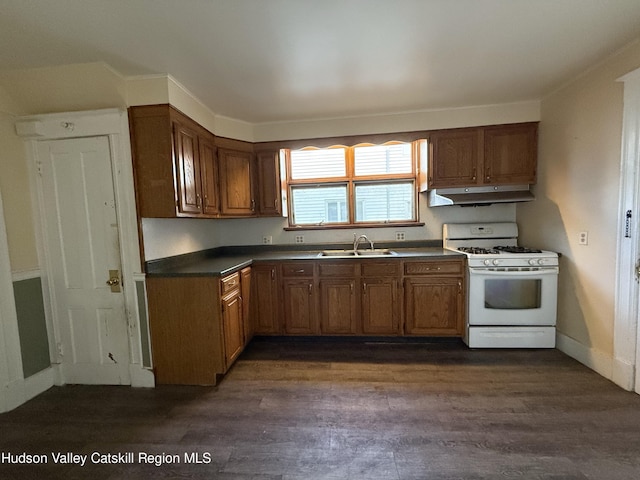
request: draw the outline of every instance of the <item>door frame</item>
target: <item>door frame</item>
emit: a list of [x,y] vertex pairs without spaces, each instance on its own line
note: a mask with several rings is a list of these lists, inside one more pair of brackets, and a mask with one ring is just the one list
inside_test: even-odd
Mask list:
[[[634,390],[640,394],[640,329],[638,325],[640,287],[635,272],[636,265],[640,258],[640,157],[640,68],[621,77],[618,81],[624,82],[624,99],[620,178],[620,192],[618,218],[615,302],[614,325],[614,351],[612,379],[615,383],[628,390]],[[632,216],[627,220],[627,212]]]
[[2,197],[0,191],[0,413],[13,409],[28,399],[25,393],[22,361],[12,278],[6,228],[4,216]]
[[49,281],[51,275],[50,254],[46,241],[44,217],[44,199],[42,195],[37,148],[38,142],[87,137],[107,137],[110,150],[111,167],[118,220],[123,289],[128,336],[129,357],[129,368],[132,386],[154,387],[154,377],[151,370],[143,366],[141,332],[136,287],[136,280],[143,278],[140,259],[133,172],[127,112],[119,109],[37,115],[20,118],[16,125],[16,133],[25,139],[28,161],[33,213],[39,262],[41,266],[46,320],[52,365],[55,371],[55,384],[65,384],[63,372],[59,367],[59,358],[57,344],[57,325],[51,303],[51,293]]

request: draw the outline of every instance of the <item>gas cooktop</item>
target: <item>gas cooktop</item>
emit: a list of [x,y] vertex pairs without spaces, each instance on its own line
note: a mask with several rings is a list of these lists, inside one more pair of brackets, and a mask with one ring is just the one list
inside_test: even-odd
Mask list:
[[543,253],[542,250],[519,246],[495,246],[491,248],[480,247],[472,246],[465,246],[461,247],[458,247],[457,250],[466,253],[476,255],[501,254],[502,253],[524,254]]

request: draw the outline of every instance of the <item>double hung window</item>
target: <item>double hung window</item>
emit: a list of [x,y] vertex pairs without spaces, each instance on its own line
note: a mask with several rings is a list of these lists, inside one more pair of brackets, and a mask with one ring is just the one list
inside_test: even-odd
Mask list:
[[298,150],[282,150],[286,167],[289,208],[289,223],[291,227],[314,226],[366,225],[371,226],[399,223],[418,223],[416,176],[418,155],[421,141],[411,143],[403,142],[388,142],[382,145],[360,144],[350,147],[338,145],[327,148],[308,147]]

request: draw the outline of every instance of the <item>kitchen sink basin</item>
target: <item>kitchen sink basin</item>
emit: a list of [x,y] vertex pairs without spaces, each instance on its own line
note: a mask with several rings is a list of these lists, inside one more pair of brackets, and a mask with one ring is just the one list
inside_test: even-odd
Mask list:
[[388,249],[366,249],[354,251],[355,250],[348,250],[337,249],[333,250],[324,250],[317,255],[320,257],[346,257],[369,256],[381,256],[396,255],[396,252]]
[[368,249],[366,250],[359,250],[356,252],[358,256],[379,256],[392,255],[396,255],[396,252],[388,249]]
[[352,256],[356,256],[356,252],[353,250],[346,250],[336,249],[334,250],[326,250],[319,253],[318,256],[323,257],[335,257]]

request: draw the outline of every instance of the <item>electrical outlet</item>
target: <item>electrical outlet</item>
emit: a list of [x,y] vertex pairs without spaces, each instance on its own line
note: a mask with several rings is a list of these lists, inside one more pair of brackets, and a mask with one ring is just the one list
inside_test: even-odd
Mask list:
[[587,231],[583,231],[578,233],[578,241],[579,245],[588,245],[588,233]]
[[304,235],[296,235],[295,238],[295,243],[299,244],[304,243]]
[[262,239],[262,243],[266,245],[271,245],[272,243],[272,236],[268,235],[270,236],[263,236]]
[[396,231],[395,233],[395,237],[396,241],[405,241],[405,232],[403,231]]

